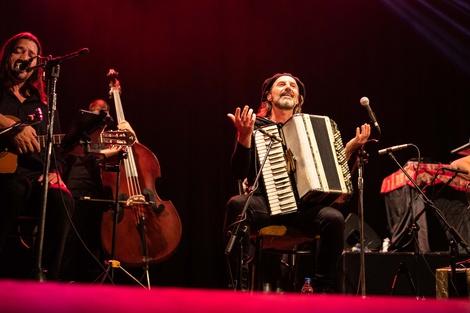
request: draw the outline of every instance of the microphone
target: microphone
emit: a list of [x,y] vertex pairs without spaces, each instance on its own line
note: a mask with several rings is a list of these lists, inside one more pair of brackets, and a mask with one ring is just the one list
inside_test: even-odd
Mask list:
[[78,55],[81,55],[86,54],[90,52],[88,48],[82,48],[77,51]]
[[63,61],[77,56],[82,55],[89,53],[89,49],[87,48],[83,48],[79,50],[68,54],[66,55],[50,59],[48,62],[55,65],[59,64]]
[[464,170],[450,168],[442,167],[441,170],[446,171],[448,171],[456,173],[468,175],[469,173],[468,171]]
[[409,143],[410,144],[406,144],[398,145],[394,146],[379,150],[378,153],[380,155],[390,152],[401,150],[411,146],[413,146],[413,144]]
[[31,58],[28,60],[17,60],[15,64],[14,71],[18,74],[20,74],[28,70],[29,70],[30,65],[35,58]]
[[360,100],[361,105],[367,109],[368,115],[372,122],[374,126],[375,126],[379,133],[381,133],[380,127],[378,123],[374,113],[371,109],[369,102],[369,99],[366,97],[362,97]]

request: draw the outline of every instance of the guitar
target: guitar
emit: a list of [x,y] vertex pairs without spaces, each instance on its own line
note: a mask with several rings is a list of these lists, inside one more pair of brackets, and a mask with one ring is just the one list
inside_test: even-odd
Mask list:
[[[115,131],[111,130],[101,132],[96,144],[127,146],[131,146],[135,143],[136,139],[135,135],[131,132],[126,130],[117,130]],[[17,155],[9,150],[9,146],[11,146],[3,135],[0,138],[0,173],[4,174],[16,172],[17,167]],[[57,146],[61,144],[65,134],[54,134],[52,137],[52,143]],[[47,135],[38,135],[36,138],[41,148],[45,148],[47,143]],[[17,120],[17,117],[7,116],[12,119]]]

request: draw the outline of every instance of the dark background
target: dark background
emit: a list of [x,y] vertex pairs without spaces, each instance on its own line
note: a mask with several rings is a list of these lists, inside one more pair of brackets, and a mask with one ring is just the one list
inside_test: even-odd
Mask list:
[[[236,131],[226,114],[245,104],[258,108],[263,80],[279,72],[289,72],[301,78],[307,89],[305,112],[329,116],[337,122],[345,142],[355,135],[355,127],[369,121],[366,111],[359,103],[361,97],[368,96],[382,130],[381,141],[365,146],[370,157],[365,169],[364,213],[366,221],[382,239],[388,235],[384,201],[379,192],[383,178],[399,169],[388,155],[378,156],[377,149],[412,142],[429,161],[446,163],[456,158],[450,151],[469,142],[470,74],[470,5],[463,1],[354,1],[216,0],[160,1],[146,0],[14,1],[0,0],[1,42],[19,32],[30,31],[39,37],[44,49],[44,55],[61,56],[87,46],[91,53],[62,62],[57,91],[62,128],[66,129],[77,111],[86,107],[95,98],[108,98],[108,72],[111,67],[119,72],[125,116],[137,133],[140,141],[159,158],[163,177],[157,191],[162,199],[172,201],[179,213],[184,228],[180,246],[173,257],[151,268],[151,285],[214,288],[225,288],[222,228],[225,202],[238,191],[236,182],[228,169]],[[416,149],[411,148],[394,153],[401,164],[418,155]],[[357,211],[357,197],[344,208],[345,214]]]

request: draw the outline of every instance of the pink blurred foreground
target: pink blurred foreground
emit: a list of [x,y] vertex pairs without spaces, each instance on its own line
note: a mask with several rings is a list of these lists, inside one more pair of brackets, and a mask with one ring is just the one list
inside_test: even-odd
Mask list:
[[140,287],[125,286],[68,284],[5,280],[0,282],[1,312],[144,312],[281,312],[398,312],[402,313],[431,312],[470,312],[470,301],[466,299],[439,300],[433,299],[421,299],[398,297],[371,297],[331,295],[318,295],[306,296],[299,294],[282,294],[245,293],[221,290],[170,288],[157,287],[147,290]]

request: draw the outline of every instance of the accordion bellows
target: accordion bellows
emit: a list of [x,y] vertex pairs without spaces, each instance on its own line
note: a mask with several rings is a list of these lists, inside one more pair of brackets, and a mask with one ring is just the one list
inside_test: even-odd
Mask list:
[[[281,127],[275,124],[262,127],[265,133],[281,137],[283,142],[276,141],[259,131],[255,131],[255,144],[259,160],[261,164],[266,157],[266,161],[262,171],[262,175],[265,185],[271,211],[271,215],[284,214],[297,211],[297,203],[304,202],[322,204],[337,207],[350,199],[353,193],[351,177],[345,154],[341,135],[334,121],[325,116],[302,114],[296,114]],[[265,156],[269,149],[269,155]]]

